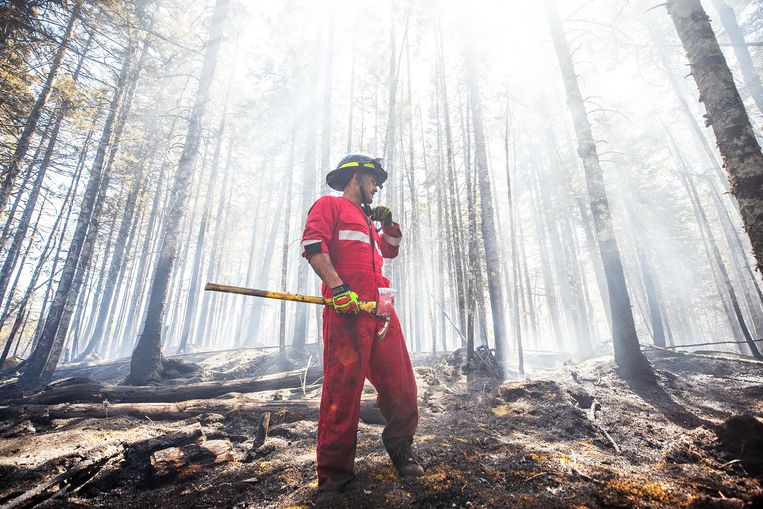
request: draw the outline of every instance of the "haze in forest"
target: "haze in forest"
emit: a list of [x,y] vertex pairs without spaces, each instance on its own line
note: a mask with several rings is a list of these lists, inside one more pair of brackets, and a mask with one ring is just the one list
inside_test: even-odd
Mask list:
[[[398,292],[398,311],[412,352],[449,351],[466,344],[466,311],[459,303],[459,289],[472,284],[475,345],[496,346],[492,282],[499,289],[507,339],[502,353],[507,377],[519,376],[518,344],[524,352],[525,374],[536,365],[612,352],[611,320],[604,276],[575,134],[544,2],[232,2],[223,33],[182,218],[177,225],[177,260],[170,275],[161,334],[164,353],[318,342],[320,334],[320,308],[201,291],[206,282],[317,295],[318,283],[301,258],[299,240],[308,206],[329,190],[323,179],[345,153],[360,152],[382,157],[391,176],[375,201],[389,206],[406,230],[401,256],[385,266]],[[665,11],[645,2],[564,1],[558,6],[600,159],[639,342],[669,347],[714,342],[719,350],[749,354],[740,322],[758,339],[763,325],[759,274],[710,129],[706,127],[682,46]],[[109,168],[111,173],[91,259],[83,271],[62,350],[62,361],[129,357],[145,318],[150,282],[161,246],[172,185],[195,96],[212,5],[205,2],[166,1],[111,5],[86,4],[31,147],[39,161],[62,101],[70,102],[33,219],[35,233],[24,240],[5,284],[4,335],[21,315],[9,355],[27,358],[54,294],[88,174],[94,163],[113,88],[130,53],[133,94]],[[477,83],[499,271],[488,271],[474,122],[474,87]],[[41,40],[26,54],[42,64],[28,70],[13,93],[28,99],[42,85],[50,56]],[[730,2],[752,41],[761,32],[761,12],[755,2]],[[51,35],[65,28],[69,10],[51,1],[38,22]],[[734,72],[737,57],[712,2],[706,2],[713,25]],[[763,116],[741,78],[737,80],[751,122],[759,134]],[[14,133],[4,133],[4,159],[12,153]],[[747,48],[756,65],[760,63],[759,45]],[[7,224],[10,232],[20,219],[18,213]],[[69,190],[76,174],[82,182]]]

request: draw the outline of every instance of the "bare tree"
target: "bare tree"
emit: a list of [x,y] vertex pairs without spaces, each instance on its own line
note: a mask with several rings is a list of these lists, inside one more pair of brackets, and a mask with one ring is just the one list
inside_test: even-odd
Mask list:
[[578,141],[578,153],[584,166],[586,184],[591,202],[591,208],[609,293],[612,316],[612,328],[615,359],[624,376],[642,376],[652,374],[652,369],[640,349],[622,264],[611,218],[609,205],[600,164],[596,147],[568,45],[563,29],[561,20],[554,0],[545,0],[551,31],[570,110]]
[[164,218],[164,236],[149,292],[148,311],[143,328],[131,360],[131,371],[127,381],[132,384],[140,385],[162,376],[163,357],[161,351],[161,334],[168,283],[170,278],[176,257],[179,233],[176,227],[180,222],[185,211],[186,200],[189,192],[191,176],[202,133],[202,122],[215,72],[230,0],[217,0],[209,27],[209,32],[200,79],[189,121],[187,134],[182,153],[173,182],[172,196],[168,211]]
[[496,353],[497,358],[504,362],[508,341],[506,334],[503,299],[501,287],[501,266],[498,254],[498,241],[495,224],[490,177],[490,172],[487,161],[487,150],[481,108],[478,74],[470,35],[468,35],[466,61],[468,94],[471,107],[472,122],[475,148],[475,158],[480,200],[481,222],[481,231],[484,244],[488,291],[490,298]]
[[734,52],[742,74],[745,85],[749,92],[759,112],[763,115],[763,86],[758,72],[755,67],[743,34],[740,28],[733,8],[728,5],[725,0],[713,0],[713,3],[718,11],[721,22],[732,44]]
[[[54,57],[44,83],[28,117],[23,130],[10,161],[4,172],[3,179],[0,185],[0,211],[5,211],[16,179],[25,159],[32,138],[34,134],[43,111],[47,103],[64,57],[72,39],[74,30],[82,9],[83,0],[75,0],[69,20],[58,49]],[[0,238],[0,242],[5,241]]]

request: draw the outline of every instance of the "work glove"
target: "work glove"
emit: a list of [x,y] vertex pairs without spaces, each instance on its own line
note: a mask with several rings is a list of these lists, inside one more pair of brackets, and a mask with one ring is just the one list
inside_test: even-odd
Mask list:
[[337,313],[344,314],[356,315],[360,312],[358,297],[357,293],[351,290],[347,284],[343,284],[332,289],[333,300],[332,301],[334,309]]
[[385,206],[376,206],[372,211],[371,216],[371,220],[380,222],[384,226],[388,226],[393,223],[392,214],[391,210]]

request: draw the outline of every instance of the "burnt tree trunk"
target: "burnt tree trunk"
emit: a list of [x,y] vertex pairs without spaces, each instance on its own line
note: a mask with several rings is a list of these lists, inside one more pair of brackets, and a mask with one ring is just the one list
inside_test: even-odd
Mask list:
[[131,370],[127,382],[140,385],[161,376],[162,372],[161,333],[168,284],[176,256],[178,241],[178,231],[174,226],[180,223],[185,210],[186,200],[189,192],[190,180],[202,133],[202,120],[208,99],[210,87],[214,77],[225,21],[228,11],[230,0],[217,0],[209,28],[209,34],[199,83],[189,121],[186,139],[173,183],[172,194],[168,210],[164,218],[164,237],[149,291],[148,311],[143,328],[131,360]]
[[560,17],[554,0],[544,0],[551,27],[551,32],[565,88],[568,103],[578,140],[578,152],[585,170],[585,180],[591,202],[591,209],[599,243],[599,247],[606,277],[612,312],[612,328],[615,359],[624,376],[644,376],[653,374],[651,367],[640,349],[621,259],[615,236],[601,168],[596,147],[572,60]]
[[700,101],[704,103],[707,111],[707,122],[713,129],[723,161],[729,177],[731,192],[737,199],[745,228],[750,238],[759,271],[763,270],[763,155],[727,64],[714,34],[707,15],[698,0],[668,0],[667,9],[687,54],[691,70],[700,94]]

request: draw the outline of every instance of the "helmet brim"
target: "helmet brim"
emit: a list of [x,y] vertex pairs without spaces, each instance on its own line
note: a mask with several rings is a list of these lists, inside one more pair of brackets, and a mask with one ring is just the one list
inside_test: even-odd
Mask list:
[[372,174],[376,177],[378,186],[382,186],[387,179],[388,176],[385,170],[379,168],[359,167],[347,167],[343,168],[338,168],[329,172],[326,177],[326,182],[329,187],[337,191],[344,191],[344,189],[351,179],[353,174],[357,172],[360,172]]

